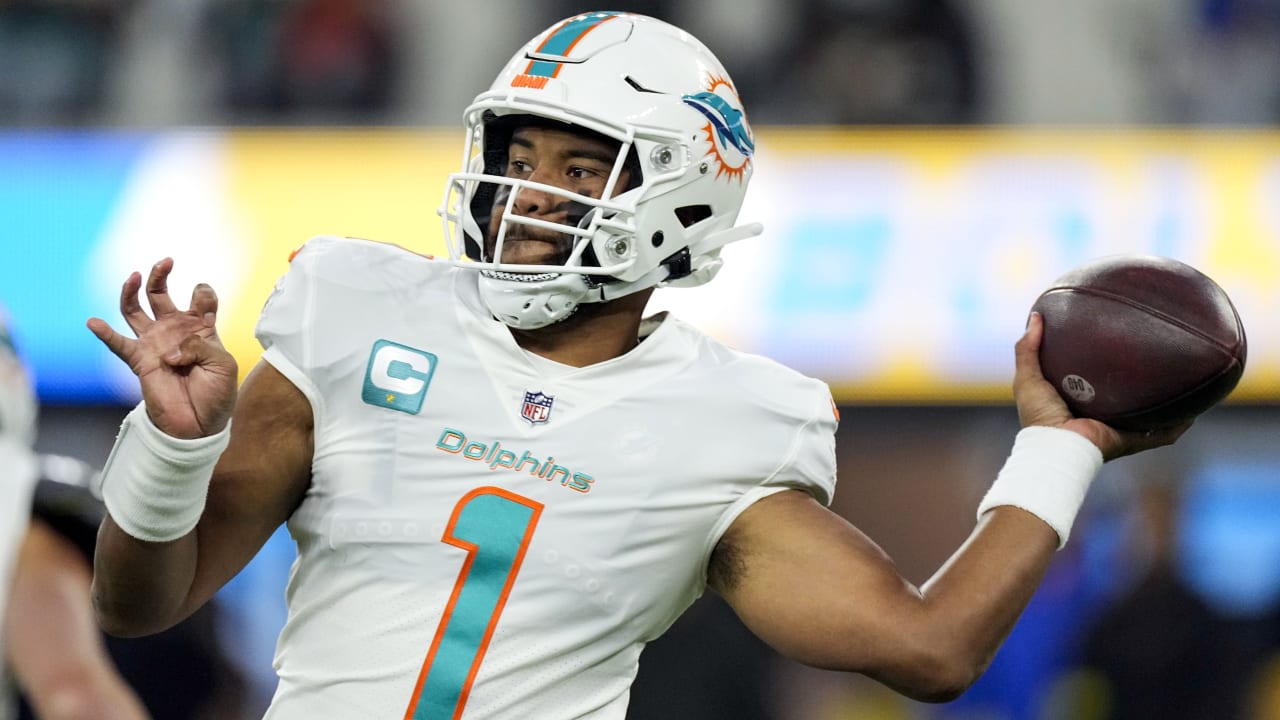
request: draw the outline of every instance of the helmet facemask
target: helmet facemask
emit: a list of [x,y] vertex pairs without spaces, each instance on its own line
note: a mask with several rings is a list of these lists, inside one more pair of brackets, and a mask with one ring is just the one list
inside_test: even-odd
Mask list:
[[[621,252],[616,242],[611,248],[599,248],[593,240],[634,235],[635,198],[625,194],[642,184],[642,172],[631,143],[541,117],[524,115],[499,117],[487,112],[483,132],[483,179],[474,183],[475,191],[467,204],[471,221],[463,226],[468,256],[495,271],[543,273],[548,272],[572,272],[595,275],[601,282],[628,268],[635,257]],[[577,193],[566,188],[505,176],[512,136],[524,128],[543,128],[577,135],[609,149],[611,168],[599,195]],[[508,240],[532,235],[557,239],[562,246],[553,261],[528,265],[506,257],[503,250]],[[564,217],[562,222],[552,222],[515,212],[516,198],[521,191],[534,191],[544,194],[552,208],[548,214]],[[600,258],[608,257],[607,265],[601,266]]]
[[[751,168],[749,151],[732,169],[721,163],[716,144],[723,137],[709,124],[699,96],[717,83],[732,89],[711,53],[669,25],[644,17],[622,14],[594,14],[571,19],[540,35],[514,57],[489,91],[478,96],[465,115],[468,134],[462,173],[451,175],[440,211],[452,261],[480,270],[481,293],[496,317],[516,328],[539,328],[569,316],[580,303],[603,302],[641,290],[664,285],[693,286],[708,281],[720,267],[719,250],[724,244],[760,233],[759,225],[734,226]],[[516,129],[530,126],[567,130],[607,142],[618,150],[598,198],[506,175],[509,144]],[[524,263],[505,251],[510,241],[532,233],[563,238],[554,258]],[[519,193],[532,191],[564,205],[551,222],[515,211]],[[549,41],[577,31],[587,40],[573,44],[573,53],[590,53],[583,59],[548,59]],[[545,77],[535,76],[547,63],[563,65]],[[749,129],[739,111],[741,126],[733,130],[749,140]]]

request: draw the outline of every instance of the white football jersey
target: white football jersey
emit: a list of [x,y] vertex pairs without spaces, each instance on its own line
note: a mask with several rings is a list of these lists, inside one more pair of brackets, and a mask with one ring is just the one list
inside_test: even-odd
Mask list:
[[280,683],[267,717],[276,720],[378,718],[623,719],[639,655],[704,591],[709,554],[727,527],[752,502],[777,491],[796,487],[829,504],[835,483],[834,410],[827,386],[768,360],[729,349],[672,317],[648,320],[645,340],[623,357],[580,369],[527,354],[481,304],[473,271],[369,241],[321,237],[306,243],[266,304],[257,329],[267,360],[309,397],[316,421],[312,485],[288,524],[299,550],[287,592],[289,611],[274,660]]
[[[31,499],[37,476],[36,456],[25,441],[10,435],[0,434],[0,651],[4,645],[3,630],[8,598],[12,584],[14,567],[19,547],[26,533],[31,513]],[[2,653],[0,652],[0,720],[16,715]]]

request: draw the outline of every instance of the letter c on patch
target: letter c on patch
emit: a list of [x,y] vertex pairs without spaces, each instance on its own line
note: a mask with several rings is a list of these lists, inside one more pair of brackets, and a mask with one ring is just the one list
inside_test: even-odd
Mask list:
[[378,340],[373,347],[367,369],[361,398],[367,403],[412,414],[419,412],[437,362],[435,354],[384,340]]
[[431,362],[420,354],[412,353],[395,346],[388,345],[379,349],[374,355],[370,370],[371,381],[378,387],[402,394],[418,394],[425,388],[424,377],[429,377],[432,366]]

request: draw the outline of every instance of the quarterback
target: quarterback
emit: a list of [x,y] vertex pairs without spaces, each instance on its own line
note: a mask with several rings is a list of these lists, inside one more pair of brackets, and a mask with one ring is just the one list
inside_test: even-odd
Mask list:
[[305,244],[267,302],[256,330],[265,354],[238,389],[236,363],[217,339],[215,290],[200,284],[183,310],[167,294],[170,258],[124,280],[120,309],[136,340],[93,318],[88,327],[138,374],[144,400],[125,420],[103,476],[107,509],[96,556],[95,599],[103,627],[124,636],[157,632],[196,610],[247,563],[282,522],[298,545],[275,662],[280,683],[267,717],[280,720],[323,718],[623,718],[640,652],[708,588],[722,595],[751,629],[780,652],[810,665],[867,674],[910,696],[935,701],[955,697],[979,676],[1034,591],[1103,460],[1174,441],[1181,429],[1148,438],[1073,417],[1038,370],[1036,316],[1016,347],[1015,394],[1024,429],[985,502],[972,537],[927,585],[914,587],[870,540],[826,507],[834,493],[836,412],[826,385],[767,360],[729,349],[674,317],[644,312],[655,288],[699,286],[717,275],[722,247],[762,231],[736,222],[752,171],[755,137],[728,73],[702,43],[663,21],[624,13],[590,13],[558,22],[522,48],[465,112],[465,160],[446,184],[441,210],[451,258],[433,259],[370,241],[318,236]]

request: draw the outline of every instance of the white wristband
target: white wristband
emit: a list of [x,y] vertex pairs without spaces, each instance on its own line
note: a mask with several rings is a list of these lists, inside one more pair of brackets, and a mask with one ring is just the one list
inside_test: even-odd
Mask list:
[[1017,436],[1010,456],[978,507],[978,518],[997,506],[1014,506],[1036,515],[1052,527],[1059,536],[1059,549],[1065,546],[1073,523],[1093,480],[1103,463],[1101,452],[1094,444],[1080,434],[1064,429],[1039,426],[1032,426],[1021,429]]
[[114,522],[128,534],[138,539],[151,542],[168,542],[184,536],[196,526],[203,512],[214,466],[229,442],[230,424],[217,434],[198,439],[179,439],[166,434],[153,424],[143,402],[126,416],[102,474],[102,491],[105,504]]

